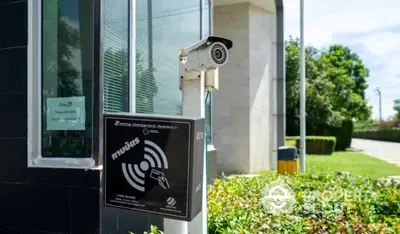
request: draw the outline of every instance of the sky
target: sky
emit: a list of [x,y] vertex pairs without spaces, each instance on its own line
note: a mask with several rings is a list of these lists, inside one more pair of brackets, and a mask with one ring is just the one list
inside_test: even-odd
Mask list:
[[[306,45],[312,45],[319,48],[328,48],[331,44],[336,43],[344,45],[350,48],[360,56],[366,66],[370,71],[370,75],[367,79],[369,87],[366,91],[366,95],[369,105],[373,105],[373,112],[372,116],[375,120],[379,118],[378,97],[374,91],[375,88],[379,87],[382,95],[382,115],[384,119],[394,115],[393,104],[394,99],[400,98],[400,19],[399,15],[400,4],[400,0],[304,0],[305,17],[304,36]],[[300,0],[284,0],[285,12],[285,37],[291,35],[295,37],[299,37]]]

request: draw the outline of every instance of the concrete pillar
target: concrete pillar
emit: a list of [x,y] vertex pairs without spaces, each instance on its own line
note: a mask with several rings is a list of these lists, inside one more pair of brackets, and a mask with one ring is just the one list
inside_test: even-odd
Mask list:
[[214,144],[218,151],[217,158],[219,171],[227,173],[253,173],[274,168],[276,157],[276,131],[276,109],[274,100],[277,94],[272,90],[277,88],[274,79],[276,75],[276,39],[275,14],[271,9],[267,10],[247,2],[214,6],[214,35],[228,37],[234,41],[234,47],[231,52],[230,62],[220,69],[220,90],[214,94],[213,100],[214,104],[213,114],[214,122],[213,130],[214,138]]
[[279,144],[278,145],[279,133],[278,135],[279,128],[282,128],[284,126],[280,126],[278,122],[279,115],[278,106],[278,81],[277,72],[278,68],[277,55],[277,50],[278,46],[277,39],[277,18],[275,12],[271,18],[271,28],[272,26],[271,35],[271,49],[270,72],[269,77],[270,75],[270,109],[271,113],[270,126],[271,131],[270,132],[270,146],[272,150],[269,158],[270,166],[270,170],[277,170],[277,152]]

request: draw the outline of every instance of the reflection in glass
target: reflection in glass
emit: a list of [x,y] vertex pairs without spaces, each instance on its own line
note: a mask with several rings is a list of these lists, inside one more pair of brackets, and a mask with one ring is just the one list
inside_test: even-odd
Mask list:
[[129,13],[130,5],[129,0],[108,0],[104,2],[104,112],[129,112],[129,55]]
[[181,104],[181,93],[179,86],[178,57],[180,49],[190,45],[200,39],[200,5],[198,0],[177,0],[173,1],[157,0],[150,1],[136,1],[136,90],[136,112],[141,113],[147,113],[177,115],[182,115]]
[[202,26],[203,32],[202,37],[205,37],[210,35],[211,27],[210,22],[211,24],[211,18],[210,20],[211,14],[210,9],[211,11],[210,4],[211,4],[210,0],[202,0],[203,4],[203,10],[202,8],[203,15],[203,19]]
[[92,60],[93,36],[93,5],[91,0],[42,0],[42,7],[42,87],[42,105],[43,109],[42,128],[42,157],[91,157],[92,117],[92,78],[93,64]]

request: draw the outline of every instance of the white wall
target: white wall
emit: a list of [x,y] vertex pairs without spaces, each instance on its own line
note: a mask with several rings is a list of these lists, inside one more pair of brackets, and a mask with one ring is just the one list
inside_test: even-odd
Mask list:
[[227,172],[253,173],[273,168],[274,155],[276,132],[276,124],[274,113],[274,98],[272,90],[274,85],[273,79],[276,75],[276,61],[275,28],[275,14],[258,7],[249,3],[239,3],[227,5],[219,5],[214,7],[214,34],[232,39],[234,43],[229,64],[220,69],[220,90],[214,94],[213,100],[214,104],[214,124],[213,128],[214,134],[214,144],[218,151],[217,160],[220,171]]
[[213,124],[214,144],[218,151],[217,156],[217,161],[219,169],[223,171],[228,172],[233,170],[243,172],[247,170],[250,166],[249,153],[250,155],[250,140],[249,135],[250,117],[249,113],[250,109],[249,102],[249,68],[250,63],[249,53],[249,16],[248,3],[220,6],[214,8],[214,34],[230,38],[234,40],[234,48],[231,52],[230,60],[228,64],[220,69],[220,87],[219,91],[215,92],[213,98]]

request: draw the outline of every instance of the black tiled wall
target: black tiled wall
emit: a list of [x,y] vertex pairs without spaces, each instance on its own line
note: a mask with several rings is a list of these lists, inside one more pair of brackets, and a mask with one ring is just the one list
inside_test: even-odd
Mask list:
[[122,211],[103,207],[101,198],[100,172],[75,169],[51,169],[27,168],[27,29],[27,0],[0,0],[0,156],[0,234],[96,234],[100,233],[115,234],[127,234],[129,230],[140,234],[151,224],[162,225],[162,219],[154,217],[126,211]]
[[98,234],[100,229],[100,203],[99,172],[93,171],[27,168],[27,21],[27,1],[9,0],[0,0],[0,139],[0,234],[49,234],[53,233],[68,234]]

